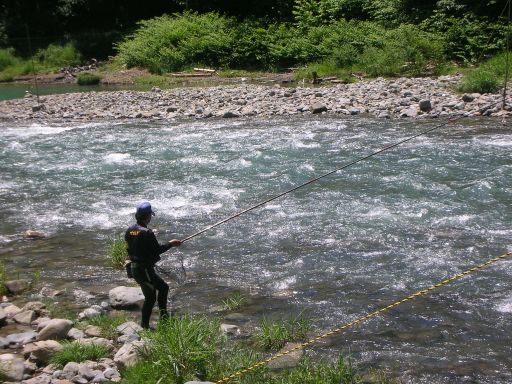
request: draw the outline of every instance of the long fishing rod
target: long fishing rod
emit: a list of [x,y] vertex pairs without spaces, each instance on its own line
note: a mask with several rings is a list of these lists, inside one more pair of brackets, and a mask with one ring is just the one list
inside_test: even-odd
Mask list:
[[465,116],[459,116],[450,119],[446,122],[421,132],[398,142],[387,146],[368,155],[351,162],[341,167],[321,175],[272,197],[268,199],[228,217],[213,224],[181,240],[182,242],[186,242],[199,235],[223,224],[242,215],[262,206],[268,203],[306,186],[358,163],[368,159],[393,148],[419,137],[427,134],[463,117]]

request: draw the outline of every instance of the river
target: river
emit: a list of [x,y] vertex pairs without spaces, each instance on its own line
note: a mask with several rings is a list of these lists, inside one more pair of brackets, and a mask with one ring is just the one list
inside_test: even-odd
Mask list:
[[[172,303],[179,310],[199,313],[211,310],[237,289],[249,299],[241,311],[256,325],[264,316],[278,318],[302,311],[312,319],[316,332],[332,329],[512,249],[512,133],[494,119],[462,120],[328,177],[198,236],[166,255],[164,265],[178,266],[178,256],[183,256],[189,279],[174,291]],[[132,283],[123,274],[104,266],[109,239],[119,237],[133,220],[135,204],[148,199],[157,211],[152,224],[159,239],[182,238],[234,213],[399,140],[440,123],[435,120],[379,120],[362,117],[302,116],[298,117],[134,122],[130,121],[39,123],[0,122],[0,258],[11,273],[23,276],[40,270],[42,284],[67,291],[70,297],[78,291],[92,293],[99,302],[111,288]],[[408,383],[512,383],[512,262],[503,261],[351,329],[313,349],[316,354],[349,354],[358,368],[379,367]],[[29,229],[46,233],[46,239],[31,241],[18,235]]]

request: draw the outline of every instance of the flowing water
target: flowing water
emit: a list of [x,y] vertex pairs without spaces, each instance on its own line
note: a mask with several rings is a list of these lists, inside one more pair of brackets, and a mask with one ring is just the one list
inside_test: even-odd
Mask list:
[[[313,319],[316,332],[334,328],[512,249],[512,133],[494,119],[457,122],[308,186],[197,237],[166,254],[164,264],[177,265],[178,256],[183,255],[189,280],[174,292],[173,305],[185,311],[208,312],[238,289],[249,299],[241,311],[256,325],[263,316],[279,318],[302,310]],[[158,239],[182,238],[234,213],[378,149],[433,126],[439,121],[383,121],[366,118],[312,117],[283,118],[157,122],[116,122],[33,124],[0,123],[0,257],[9,271],[41,272],[41,283],[68,292],[87,292],[103,299],[110,288],[131,283],[121,273],[105,266],[106,248],[111,238],[120,236],[132,222],[135,204],[148,199],[158,211],[151,226],[158,230]],[[349,354],[359,368],[380,367],[410,383],[512,383],[512,262],[504,261],[351,329],[314,348],[314,353],[330,355]],[[46,239],[31,241],[18,235],[29,229],[45,232]]]

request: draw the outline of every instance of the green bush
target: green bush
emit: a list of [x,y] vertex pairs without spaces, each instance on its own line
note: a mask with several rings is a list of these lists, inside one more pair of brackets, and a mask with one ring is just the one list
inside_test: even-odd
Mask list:
[[18,59],[14,54],[14,49],[10,48],[6,48],[8,49],[0,49],[0,71],[2,71],[8,67],[16,65],[19,61],[19,57]]
[[89,73],[82,73],[77,76],[77,84],[80,85],[96,85],[100,83],[101,77],[97,75]]
[[497,75],[494,73],[485,69],[479,69],[481,68],[475,70],[464,76],[458,88],[459,92],[495,93],[499,89],[500,85]]
[[49,69],[57,69],[61,67],[77,65],[81,63],[81,57],[80,53],[76,50],[73,44],[69,43],[63,46],[55,44],[50,44],[47,48],[39,50],[34,56],[36,60],[42,64]]
[[140,22],[139,28],[132,36],[120,43],[117,47],[121,60],[129,67],[144,67],[157,74],[183,69],[194,64],[200,64],[216,67],[223,64],[230,52],[233,41],[232,29],[229,28],[230,20],[215,13],[209,13],[200,15],[193,13],[185,13],[181,15],[163,16]]
[[70,362],[75,362],[80,363],[89,360],[97,360],[108,356],[109,352],[108,348],[102,345],[88,344],[84,344],[74,341],[76,342],[65,342],[62,344],[63,348],[50,357],[50,362],[59,366],[63,366]]

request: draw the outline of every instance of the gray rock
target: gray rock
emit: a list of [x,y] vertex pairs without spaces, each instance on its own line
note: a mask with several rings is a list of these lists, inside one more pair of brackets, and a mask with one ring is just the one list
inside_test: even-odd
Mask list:
[[99,372],[97,371],[95,371],[86,365],[84,364],[79,364],[79,366],[78,375],[79,375],[87,379],[88,381],[93,379]]
[[413,118],[417,116],[418,114],[418,112],[416,108],[414,106],[413,108],[409,108],[401,111],[400,116],[401,118],[405,118],[409,117]]
[[426,99],[424,99],[419,101],[419,109],[423,112],[428,112],[432,109],[432,105],[430,100]]
[[39,333],[37,337],[38,340],[42,340],[55,339],[55,340],[66,339],[69,332],[73,325],[72,321],[65,319],[52,319]]
[[111,379],[115,377],[120,377],[120,374],[118,370],[114,368],[107,368],[103,373],[104,377],[110,380]]
[[361,111],[357,108],[352,108],[354,107],[350,108],[349,107],[349,111],[351,115],[356,115],[360,114]]
[[324,104],[315,102],[315,103],[312,104],[310,110],[311,108],[311,113],[316,114],[322,113],[323,112],[327,112],[328,110],[326,106]]
[[238,326],[229,324],[221,324],[220,326],[221,330],[224,334],[231,335],[236,335],[240,333],[240,330]]
[[222,113],[222,117],[225,118],[234,118],[239,117],[239,114],[235,112],[231,111],[226,111]]
[[101,337],[102,333],[103,333],[102,329],[98,326],[90,325],[88,325],[84,331],[85,335],[91,337]]
[[3,308],[4,311],[8,318],[11,318],[22,311],[21,310],[19,307],[11,304],[4,307]]
[[81,376],[78,375],[71,378],[71,382],[77,384],[88,384],[89,381],[85,378]]
[[143,328],[139,325],[133,321],[129,321],[122,324],[116,328],[116,329],[119,334],[125,335],[129,335],[140,332]]
[[2,354],[0,357],[0,372],[1,370],[6,381],[20,382],[23,378],[24,374],[24,360],[17,356],[13,354]]
[[80,364],[76,362],[68,362],[61,371],[72,374],[72,376],[73,376],[77,375],[80,367]]
[[6,281],[4,284],[8,291],[13,294],[17,294],[22,293],[22,292],[27,290],[30,286],[30,282],[28,280],[24,279],[20,279],[18,280],[14,280]]
[[43,374],[38,376],[25,380],[22,381],[22,384],[50,384],[52,383],[52,379],[51,375]]
[[[298,349],[286,355],[280,357],[268,363],[268,367],[273,370],[287,369],[296,367],[304,354],[303,348],[298,348]],[[276,354],[279,354],[292,349],[300,346],[300,344],[294,343],[288,343]]]
[[62,345],[58,342],[54,340],[45,340],[43,341],[38,341],[34,343],[25,345],[23,352],[25,356],[29,355],[31,360],[40,363],[47,363],[51,356],[62,349]]
[[123,335],[119,337],[118,337],[117,341],[119,344],[132,343],[132,342],[140,340],[141,338],[138,334],[134,333],[136,334],[127,335]]
[[0,349],[5,349],[9,347],[9,341],[4,337],[0,337]]
[[37,318],[37,314],[35,311],[29,310],[27,311],[22,311],[14,316],[13,315],[13,319],[16,323],[24,325],[29,325]]
[[100,309],[90,307],[90,308],[85,309],[83,312],[79,313],[79,315],[78,317],[80,320],[89,319],[102,315],[103,311]]
[[56,290],[46,286],[40,290],[40,295],[44,297],[45,297],[53,298],[61,295],[65,292],[61,290]]
[[109,302],[112,307],[121,309],[126,308],[132,308],[137,306],[141,306],[144,300],[144,297],[140,288],[138,287],[127,287],[121,286],[113,289],[109,291]]
[[32,342],[36,340],[37,334],[36,332],[32,331],[28,331],[26,332],[14,334],[11,334],[6,337],[6,339],[11,347],[20,347],[24,345]]
[[110,380],[106,378],[103,372],[100,372],[93,378],[91,382],[94,383],[101,383],[105,382],[110,381]]
[[140,360],[139,351],[146,346],[143,341],[137,341],[132,343],[123,345],[114,356],[114,361],[118,368],[122,369],[135,364]]
[[33,301],[35,302],[29,302],[25,304],[22,308],[22,311],[27,311],[31,310],[36,312],[38,314],[45,308],[45,304],[42,304],[44,303],[37,301]]
[[86,344],[100,345],[105,347],[110,351],[114,350],[114,345],[112,341],[104,338],[98,337],[94,337],[90,338],[86,338],[78,340],[75,342],[82,344]]
[[462,96],[462,100],[465,102],[470,102],[474,101],[475,97],[473,94],[465,94]]
[[78,340],[84,338],[85,336],[84,332],[76,328],[71,328],[68,333],[67,336],[67,338],[74,340]]

